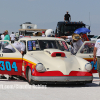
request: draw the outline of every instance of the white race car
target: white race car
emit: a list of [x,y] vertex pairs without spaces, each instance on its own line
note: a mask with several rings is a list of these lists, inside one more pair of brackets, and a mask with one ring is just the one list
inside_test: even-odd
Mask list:
[[[20,42],[24,42],[26,46],[26,50],[24,55],[22,56],[20,52],[12,45],[11,45],[15,50],[15,52],[9,53],[4,53],[2,52],[2,48],[1,46],[0,53],[0,74],[18,75],[24,77],[27,81],[28,79],[29,84],[38,83],[51,83],[67,83],[65,84],[72,83],[91,83],[93,79],[93,77],[91,71],[92,67],[91,63],[81,58],[71,54],[69,51],[68,46],[67,46],[65,41],[62,39],[50,37],[34,37],[30,38],[26,37],[27,38],[22,38],[18,41]],[[9,41],[8,42],[10,45]]]

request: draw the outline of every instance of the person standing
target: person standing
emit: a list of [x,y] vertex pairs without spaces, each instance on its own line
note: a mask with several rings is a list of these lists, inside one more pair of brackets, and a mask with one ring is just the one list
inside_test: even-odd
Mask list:
[[64,16],[64,20],[69,22],[70,20],[71,22],[71,16],[68,12],[68,10]]
[[89,40],[86,34],[82,33],[78,34],[80,35],[83,42],[85,41],[89,41]]
[[[10,42],[10,36],[8,35],[8,31],[7,29],[4,33],[4,37],[5,35],[4,40],[9,40]],[[4,41],[4,46],[8,45],[6,41]]]
[[[93,61],[95,65],[96,61],[97,61],[97,71],[99,75],[99,80],[100,78],[100,39],[97,39],[97,40],[94,47],[93,54],[93,58],[94,56]],[[97,59],[96,58],[97,56]],[[100,83],[99,84],[100,86]]]
[[11,43],[14,43],[15,37],[15,35],[13,31],[12,34],[10,36]]
[[21,34],[20,32],[19,39],[24,37],[22,33]]
[[82,45],[83,43],[81,39],[81,36],[78,34],[73,33],[72,36],[61,36],[61,38],[66,39],[70,39],[72,42],[73,48],[74,49],[70,51],[73,51],[70,53],[75,54],[76,54],[79,49]]

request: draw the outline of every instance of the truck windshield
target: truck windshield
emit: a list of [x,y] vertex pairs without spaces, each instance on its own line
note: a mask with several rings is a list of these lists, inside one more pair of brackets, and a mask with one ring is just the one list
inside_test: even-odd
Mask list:
[[33,36],[33,32],[27,32],[23,35],[26,36]]
[[75,30],[82,27],[86,27],[83,25],[75,25],[77,24],[73,25],[69,24],[71,25],[65,25],[61,26],[61,33],[63,33],[63,35],[67,35],[69,33],[74,33]]

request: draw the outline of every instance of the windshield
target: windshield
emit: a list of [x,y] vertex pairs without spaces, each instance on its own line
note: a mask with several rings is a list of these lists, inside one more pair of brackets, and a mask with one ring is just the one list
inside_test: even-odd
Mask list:
[[84,25],[80,25],[76,24],[74,25],[68,24],[70,25],[62,25],[61,28],[61,33],[65,33],[62,35],[66,35],[71,32],[72,33],[77,29],[82,27],[86,27]]
[[26,36],[33,36],[33,32],[27,32],[23,35]]
[[58,49],[64,51],[64,50],[69,51],[69,50],[65,42],[65,41],[49,40],[31,40],[33,41],[28,41],[27,44],[28,48],[27,46],[29,52],[30,51],[34,51],[48,49]]

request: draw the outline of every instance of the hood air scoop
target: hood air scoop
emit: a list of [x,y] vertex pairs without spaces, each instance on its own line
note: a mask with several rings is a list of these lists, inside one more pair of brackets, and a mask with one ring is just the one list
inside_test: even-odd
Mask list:
[[60,50],[56,49],[44,49],[44,52],[52,56],[53,57],[58,57],[56,56],[65,57],[65,53]]

